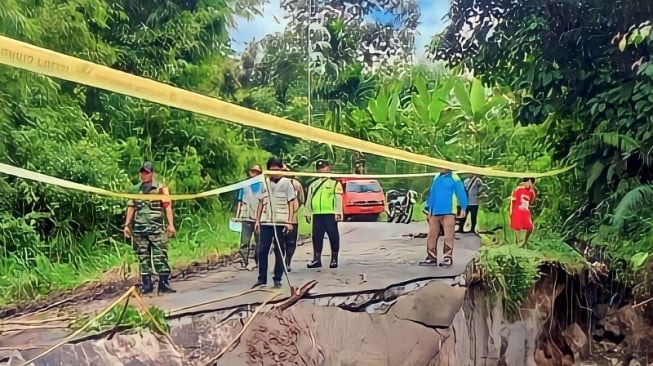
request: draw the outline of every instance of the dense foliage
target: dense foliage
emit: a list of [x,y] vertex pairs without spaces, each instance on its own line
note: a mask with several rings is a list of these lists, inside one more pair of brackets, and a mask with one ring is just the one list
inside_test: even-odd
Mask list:
[[[651,5],[597,0],[581,4],[568,1],[535,1],[453,0],[450,27],[435,37],[429,51],[436,61],[416,65],[410,56],[420,13],[415,1],[326,2],[309,11],[304,2],[284,1],[288,23],[285,30],[250,44],[239,61],[234,58],[227,34],[235,16],[248,16],[259,11],[262,1],[47,0],[38,2],[11,0],[0,3],[0,34],[252,108],[355,137],[453,161],[514,170],[546,171],[571,162],[579,164],[576,173],[537,181],[539,196],[535,214],[541,245],[537,252],[518,251],[524,255],[540,255],[563,237],[610,247],[611,258],[621,270],[637,269],[645,262],[652,230],[651,211],[641,200],[652,195],[650,164],[653,135],[651,120],[653,67],[649,62],[653,32],[642,20],[651,17]],[[159,174],[175,193],[196,192],[242,179],[245,166],[279,153],[297,169],[307,169],[318,156],[334,159],[337,172],[352,170],[352,152],[228,124],[186,112],[1,66],[0,148],[4,162],[81,183],[122,191],[135,181],[138,164],[144,159],[154,160]],[[0,304],[37,297],[53,290],[71,288],[110,269],[133,260],[129,248],[118,241],[124,203],[2,176],[0,182],[0,286],[5,289]],[[182,236],[172,244],[172,259],[202,259],[236,243],[224,227],[230,198],[175,203],[177,225]],[[484,200],[485,224],[505,224],[508,199],[516,181],[486,178],[490,188]],[[411,173],[428,171],[426,167],[366,155],[369,173]],[[430,179],[382,181],[384,187],[408,186],[425,194]],[[384,23],[369,21],[369,13],[385,12],[393,21]],[[484,257],[499,266],[504,251],[484,252]],[[529,267],[523,282],[513,285],[521,290],[534,274]]]
[[575,177],[565,185],[556,212],[559,232],[590,249],[599,249],[598,253],[612,262],[614,268],[621,271],[640,267],[646,260],[653,235],[651,200],[653,196],[653,174],[651,168],[653,148],[652,99],[653,83],[653,34],[650,20],[653,16],[653,3],[645,0],[625,1],[571,1],[453,0],[450,11],[451,27],[433,39],[429,51],[432,58],[446,61],[450,65],[463,65],[474,70],[484,82],[503,85],[517,97],[513,109],[516,122],[525,125],[540,124],[553,159],[565,159],[579,168]]
[[[240,129],[186,112],[1,66],[0,147],[3,162],[92,186],[121,191],[135,183],[138,168],[143,159],[155,161],[157,171],[174,192],[196,192],[237,180],[247,164],[260,159],[262,152],[249,147]],[[52,0],[34,3],[27,1],[4,1],[0,4],[1,34],[125,71],[202,93],[218,95],[231,87],[227,28],[235,14],[221,1],[184,2],[120,1],[87,0],[67,1]],[[31,297],[62,285],[73,286],[80,275],[91,275],[131,260],[129,250],[115,242],[125,203],[30,183],[4,175],[0,179],[0,241],[3,251],[0,257],[0,286],[5,290],[6,299]],[[177,225],[197,235],[201,224],[212,224],[220,208],[216,199],[176,204]],[[202,218],[188,215],[199,210],[206,213]]]

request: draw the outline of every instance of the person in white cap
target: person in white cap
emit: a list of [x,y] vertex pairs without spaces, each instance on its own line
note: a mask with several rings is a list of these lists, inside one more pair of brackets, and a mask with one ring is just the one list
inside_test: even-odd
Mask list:
[[[237,193],[237,200],[235,216],[235,221],[240,221],[242,225],[240,241],[240,254],[242,258],[243,266],[247,267],[250,258],[254,259],[258,266],[258,253],[260,242],[260,234],[255,232],[254,227],[256,216],[256,212],[259,201],[258,196],[261,190],[262,183],[258,182],[241,189]],[[248,171],[249,179],[262,174],[262,168],[258,165],[252,165]],[[251,248],[251,239],[254,235],[254,249]]]

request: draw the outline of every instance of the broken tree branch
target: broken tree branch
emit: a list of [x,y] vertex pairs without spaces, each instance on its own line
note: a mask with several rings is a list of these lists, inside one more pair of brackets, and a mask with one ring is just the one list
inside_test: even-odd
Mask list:
[[291,296],[286,300],[281,303],[274,308],[281,311],[285,310],[292,306],[307,295],[308,295],[309,291],[315,287],[318,282],[314,280],[311,280],[298,288],[294,287],[291,288]]

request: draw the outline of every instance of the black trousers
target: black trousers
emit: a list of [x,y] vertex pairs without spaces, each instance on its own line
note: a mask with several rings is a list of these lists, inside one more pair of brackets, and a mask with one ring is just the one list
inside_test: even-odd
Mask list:
[[319,261],[323,248],[325,232],[328,236],[331,248],[332,257],[335,257],[339,251],[340,245],[340,239],[339,235],[338,222],[336,221],[335,214],[315,214],[312,218],[312,241],[314,253],[314,259]]
[[470,215],[471,225],[471,232],[475,232],[476,230],[478,215],[479,205],[469,205],[467,209],[468,215]]
[[260,229],[260,246],[258,256],[258,281],[260,282],[267,283],[268,265],[268,260],[271,247],[274,241],[277,245],[273,247],[275,259],[273,278],[274,281],[280,282],[284,273],[282,251],[285,251],[285,242],[284,225],[278,225],[274,226],[270,225],[262,225]]
[[285,234],[285,250],[284,252],[286,264],[287,267],[290,267],[292,259],[296,250],[298,237],[298,224],[293,224],[293,231],[289,232],[290,233]]
[[[465,217],[458,219],[459,228],[457,229],[460,233],[464,232],[464,227],[467,217],[470,216],[471,225],[470,232],[475,232],[477,224],[479,205],[468,205],[466,211]],[[460,206],[458,206],[458,211],[460,211]]]

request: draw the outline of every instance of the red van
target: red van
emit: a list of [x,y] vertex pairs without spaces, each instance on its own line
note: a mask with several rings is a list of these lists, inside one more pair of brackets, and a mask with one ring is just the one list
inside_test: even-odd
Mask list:
[[369,221],[377,221],[381,213],[385,211],[385,196],[382,188],[380,184],[377,180],[368,179],[344,178],[341,181],[343,187],[343,208],[344,220],[359,219]]

